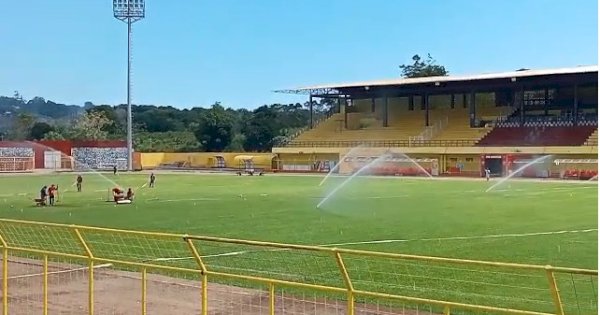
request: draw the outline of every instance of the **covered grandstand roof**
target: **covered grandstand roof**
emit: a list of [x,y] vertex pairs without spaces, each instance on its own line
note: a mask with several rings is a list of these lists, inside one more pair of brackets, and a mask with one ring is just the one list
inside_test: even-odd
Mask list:
[[442,76],[415,78],[398,78],[383,80],[366,81],[346,83],[317,85],[285,90],[280,90],[274,91],[281,93],[304,94],[313,94],[313,92],[321,93],[325,91],[331,91],[333,92],[345,89],[362,87],[366,88],[377,87],[407,86],[425,84],[438,84],[450,82],[463,82],[488,80],[522,78],[577,74],[598,73],[598,65],[592,65],[590,66],[580,66],[576,67],[538,70],[525,69],[507,72],[470,75]]

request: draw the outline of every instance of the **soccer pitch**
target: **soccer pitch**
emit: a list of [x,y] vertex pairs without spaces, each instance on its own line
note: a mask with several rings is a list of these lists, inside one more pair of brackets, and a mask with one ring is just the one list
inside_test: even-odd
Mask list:
[[[233,238],[443,257],[595,269],[597,264],[597,184],[593,182],[539,182],[520,180],[507,181],[489,192],[484,192],[495,182],[482,180],[357,177],[340,189],[317,210],[317,204],[348,177],[332,177],[321,187],[322,176],[292,176],[280,175],[250,176],[159,173],[155,189],[147,186],[149,174],[84,174],[83,191],[79,194],[73,185],[76,174],[0,176],[0,210],[4,218]],[[402,264],[349,259],[352,276],[365,289],[382,290],[400,294],[491,305],[551,310],[552,306],[544,273],[533,278],[529,275],[421,264],[417,262]],[[305,257],[282,252],[240,252],[240,247],[211,248],[216,257],[207,258],[209,264],[222,268],[247,268],[254,271],[261,270],[291,277],[307,272],[326,283],[339,279],[335,264],[323,265],[319,257]],[[567,306],[573,309],[581,305],[569,304],[574,300],[595,300],[597,281],[589,278],[559,280]],[[59,201],[55,207],[34,207],[33,201],[42,185],[59,184]],[[112,180],[124,189],[131,187],[135,192],[135,201],[129,205],[117,205],[107,201]],[[565,287],[572,282],[580,291]],[[297,281],[313,280],[292,278]]]
[[[99,175],[84,174],[83,192],[77,193],[73,185],[75,174],[27,176],[0,176],[0,210],[4,218],[87,225],[139,230],[168,232],[338,247],[438,256],[588,268],[595,269],[597,260],[597,183],[589,183],[508,181],[489,192],[484,191],[494,183],[483,180],[432,180],[401,178],[376,178],[358,177],[341,189],[318,210],[315,205],[346,178],[330,178],[322,187],[318,186],[322,176],[253,176],[178,174],[157,174],[156,188],[147,188],[148,174],[103,174],[123,188],[132,187],[137,195],[132,205],[117,205],[106,201],[113,184]],[[59,184],[60,200],[55,207],[35,207],[32,202],[42,185]]]

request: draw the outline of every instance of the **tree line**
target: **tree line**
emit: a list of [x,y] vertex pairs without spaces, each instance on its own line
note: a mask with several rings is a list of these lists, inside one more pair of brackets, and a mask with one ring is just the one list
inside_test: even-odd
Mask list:
[[[196,107],[189,109],[180,109],[169,106],[139,105],[132,105],[134,144],[135,150],[145,152],[179,152],[208,151],[213,152],[231,151],[268,152],[272,147],[285,141],[300,130],[307,127],[310,122],[309,103],[263,105],[253,110],[227,108],[218,102],[207,108]],[[28,102],[19,97],[0,97],[0,139],[17,141],[30,140],[100,140],[125,139],[127,134],[127,105],[97,105],[87,102],[84,107],[73,107],[44,100],[38,96]],[[332,108],[333,102],[326,100],[314,101],[314,119],[325,116]]]
[[[132,105],[134,149],[143,152],[182,152],[205,151],[216,152],[229,151],[268,152],[274,146],[285,142],[310,124],[309,103],[281,104],[264,105],[253,110],[228,108],[217,102],[208,108],[196,107],[189,109],[178,109],[170,106]],[[83,107],[56,103],[40,97],[25,100],[16,90],[13,96],[0,96],[0,140],[102,140],[125,139],[127,132],[127,112],[126,105],[95,105],[91,102],[86,102]],[[425,60],[418,55],[412,56],[412,63],[404,64],[399,66],[402,76],[408,78],[448,75],[448,71],[428,54]],[[335,108],[333,99],[322,99],[313,103],[313,119],[317,120],[331,113]]]

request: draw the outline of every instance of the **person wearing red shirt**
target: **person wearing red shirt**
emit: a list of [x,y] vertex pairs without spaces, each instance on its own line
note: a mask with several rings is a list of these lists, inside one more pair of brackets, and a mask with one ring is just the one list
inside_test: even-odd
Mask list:
[[114,201],[117,202],[122,199],[124,198],[123,191],[117,187],[116,187],[112,189]]
[[51,206],[54,206],[55,204],[55,197],[57,190],[57,188],[53,183],[48,189],[49,202]]

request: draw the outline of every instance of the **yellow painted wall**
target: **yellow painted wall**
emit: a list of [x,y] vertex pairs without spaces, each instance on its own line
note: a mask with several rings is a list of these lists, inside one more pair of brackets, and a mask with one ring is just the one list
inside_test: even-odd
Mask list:
[[240,155],[249,155],[254,156],[254,166],[264,168],[271,169],[271,161],[275,154],[267,153],[229,153],[193,152],[195,153],[141,153],[141,163],[142,169],[152,169],[157,167],[162,164],[169,164],[181,162],[185,162],[191,167],[213,167],[216,154],[219,155],[225,159],[226,167],[239,167],[238,163],[234,162],[234,157]]

